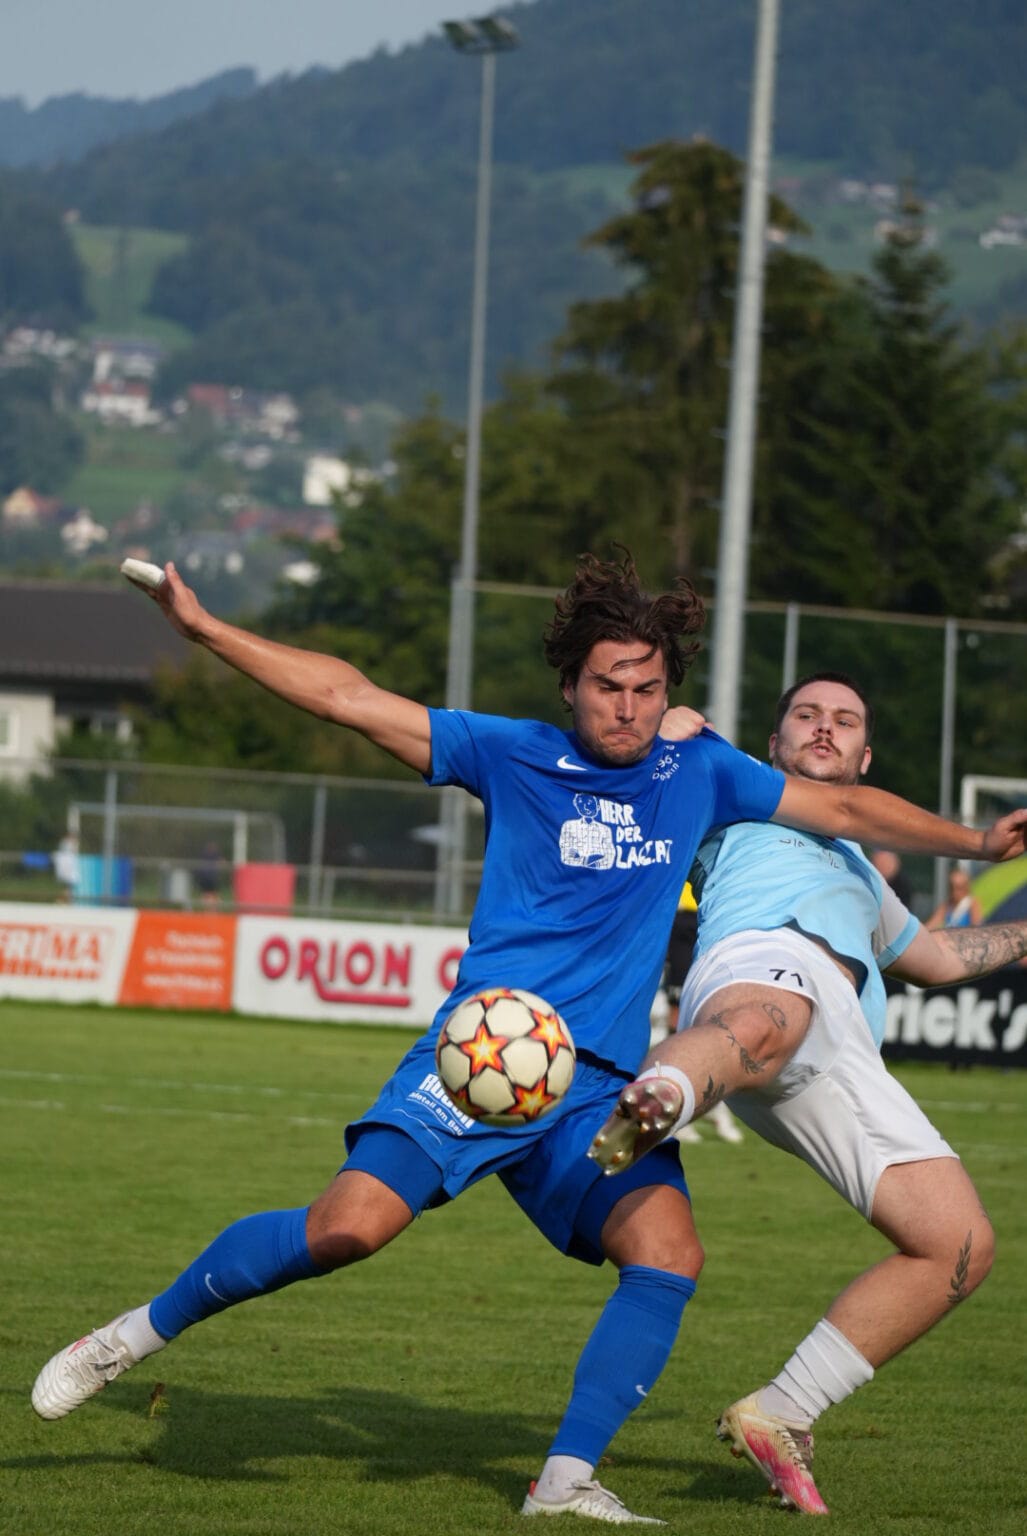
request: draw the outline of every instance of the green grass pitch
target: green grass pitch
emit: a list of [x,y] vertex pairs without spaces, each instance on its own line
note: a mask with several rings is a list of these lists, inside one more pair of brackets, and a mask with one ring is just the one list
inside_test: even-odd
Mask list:
[[[520,1502],[564,1407],[574,1362],[613,1276],[560,1258],[529,1227],[495,1180],[421,1220],[369,1264],[250,1303],[194,1329],[67,1420],[44,1424],[27,1401],[34,1373],[52,1351],[126,1306],[148,1300],[228,1221],[254,1210],[303,1204],[325,1185],[341,1158],[341,1127],[365,1106],[410,1039],[406,1032],[11,1004],[0,1009],[3,1307],[0,1317],[0,1531],[6,1536],[394,1536],[518,1531]],[[1025,1242],[1025,1074],[904,1066],[898,1073],[961,1152],[997,1225],[1000,1253],[991,1279],[953,1317],[820,1423],[817,1475],[840,1536],[931,1536],[944,1531],[1005,1536],[1027,1529],[1023,1474]],[[632,1506],[696,1536],[781,1531],[792,1519],[763,1495],[761,1480],[713,1439],[718,1410],[772,1375],[840,1287],[887,1246],[803,1166],[749,1137],[737,1148],[706,1133],[685,1159],[709,1262],[660,1386],[619,1434],[599,1475]]]

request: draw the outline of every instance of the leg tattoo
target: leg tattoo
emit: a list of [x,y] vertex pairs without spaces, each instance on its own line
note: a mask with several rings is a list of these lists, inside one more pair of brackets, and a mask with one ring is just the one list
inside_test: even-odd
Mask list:
[[788,1027],[788,1021],[786,1015],[776,1004],[766,1003],[761,1006],[763,1011],[778,1030],[782,1031]]
[[697,1103],[693,1118],[697,1118],[705,1114],[721,1101],[725,1095],[726,1084],[722,1083],[715,1086],[712,1077],[709,1077],[706,1085]]
[[970,1232],[959,1251],[954,1271],[949,1283],[950,1289],[947,1298],[948,1303],[953,1306],[965,1300],[969,1292],[968,1280],[972,1243],[972,1232]]
[[745,1046],[738,1040],[727,1023],[723,1014],[716,1014],[710,1020],[710,1025],[722,1031],[730,1042],[738,1051],[743,1071],[747,1075],[757,1075],[763,1071],[767,1063],[752,1056]]

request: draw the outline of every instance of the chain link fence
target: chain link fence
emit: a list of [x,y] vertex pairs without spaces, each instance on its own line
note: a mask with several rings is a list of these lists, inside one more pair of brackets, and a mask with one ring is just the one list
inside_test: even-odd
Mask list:
[[[416,781],[353,779],[57,759],[45,766],[7,761],[13,777],[0,785],[0,900],[85,900],[92,903],[239,910],[282,909],[321,916],[430,921],[440,915],[438,858],[441,794]],[[473,811],[466,877],[470,886],[481,867],[482,818]]]

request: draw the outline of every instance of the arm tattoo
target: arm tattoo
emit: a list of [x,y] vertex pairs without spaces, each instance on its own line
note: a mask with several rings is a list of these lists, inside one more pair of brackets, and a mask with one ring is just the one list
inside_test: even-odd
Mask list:
[[958,1254],[954,1271],[949,1283],[950,1287],[947,1302],[953,1306],[966,1299],[969,1293],[968,1280],[972,1242],[972,1230],[967,1236],[965,1241]]
[[1015,962],[1027,955],[1027,921],[959,929],[942,929],[936,934],[962,965],[964,977],[974,977],[985,974],[1001,966]]
[[710,1026],[721,1030],[732,1044],[738,1051],[743,1072],[747,1075],[757,1075],[764,1071],[767,1064],[765,1060],[760,1060],[751,1055],[747,1049],[736,1037],[727,1023],[723,1014],[718,1013],[712,1016],[709,1021]]

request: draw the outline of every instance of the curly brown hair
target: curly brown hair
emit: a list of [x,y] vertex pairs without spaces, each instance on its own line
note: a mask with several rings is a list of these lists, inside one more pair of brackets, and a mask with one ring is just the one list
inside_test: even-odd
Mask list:
[[698,640],[683,644],[682,637],[697,634],[705,624],[705,606],[689,580],[677,577],[670,590],[653,596],[642,590],[633,558],[625,546],[617,545],[621,558],[605,562],[588,553],[580,555],[573,581],[556,600],[555,613],[544,634],[544,651],[547,662],[559,671],[561,688],[576,684],[583,665],[593,647],[602,640],[636,641],[650,646],[646,659],[659,650],[665,659],[669,685],[676,686],[681,682],[700,647]]

